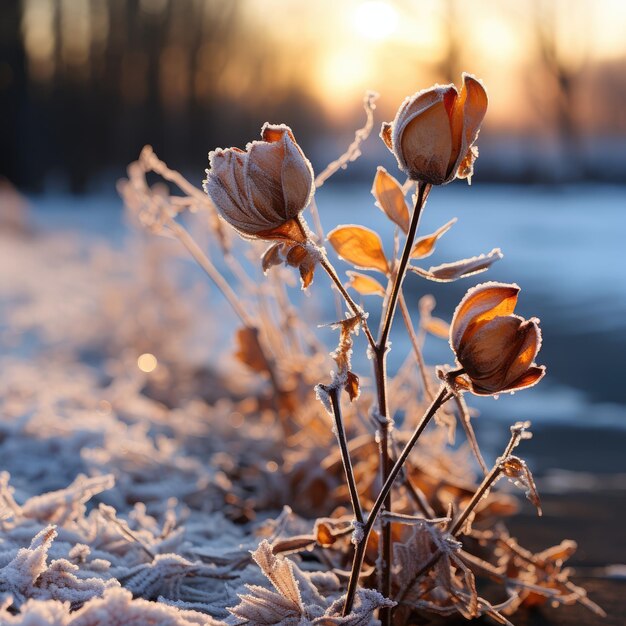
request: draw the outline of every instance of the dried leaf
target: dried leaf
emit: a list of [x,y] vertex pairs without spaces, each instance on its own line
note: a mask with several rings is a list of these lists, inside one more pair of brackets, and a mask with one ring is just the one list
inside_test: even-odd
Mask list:
[[526,463],[518,457],[510,456],[502,462],[502,468],[506,476],[513,481],[515,485],[525,488],[525,494],[531,503],[536,507],[538,515],[541,516],[542,512],[540,500],[536,486],[532,475]]
[[344,388],[348,394],[351,401],[357,399],[360,393],[360,387],[359,378],[353,371],[348,371],[346,375],[346,382]]
[[294,576],[292,561],[276,556],[273,552],[271,544],[267,540],[263,540],[257,549],[252,553],[252,557],[257,564],[279,593],[287,599],[302,611],[303,607],[298,584]]
[[319,255],[314,248],[298,244],[294,244],[282,242],[271,245],[262,256],[262,268],[265,274],[273,266],[279,265],[283,263],[298,268],[300,275],[303,289],[306,289],[312,282],[314,275],[315,266],[319,260]]
[[379,295],[384,298],[385,292],[384,287],[373,277],[358,272],[348,271],[347,274],[350,279],[347,286],[352,288],[359,293],[363,295]]
[[395,223],[402,229],[404,233],[408,232],[410,220],[409,213],[402,188],[399,182],[393,177],[382,167],[378,167],[371,192],[377,200],[376,205]]
[[440,237],[444,235],[456,222],[458,218],[454,218],[448,222],[431,234],[421,237],[417,239],[411,251],[411,258],[417,259],[421,259],[426,257],[433,253],[435,248],[436,243]]
[[378,270],[385,274],[389,272],[389,266],[383,250],[381,239],[376,232],[363,226],[353,225],[344,225],[336,228],[328,234],[328,240],[341,258],[359,268],[364,269]]
[[273,552],[276,554],[283,554],[283,555],[301,552],[305,550],[312,550],[316,542],[316,537],[312,535],[300,535],[276,541],[273,545]]
[[490,253],[454,262],[431,267],[428,271],[418,267],[410,265],[409,269],[415,273],[428,279],[437,282],[449,282],[485,271],[495,262],[503,258],[501,250],[495,247]]
[[237,349],[235,353],[236,358],[255,372],[262,373],[268,372],[268,364],[259,341],[259,332],[257,328],[243,327],[236,331],[235,337]]
[[329,547],[336,542],[336,538],[327,524],[323,522],[318,522],[315,527],[316,537],[317,542],[323,547]]
[[281,249],[284,245],[280,243],[275,243],[270,246],[264,253],[262,256],[262,268],[265,275],[271,267],[282,264],[283,263],[283,259],[281,255]]

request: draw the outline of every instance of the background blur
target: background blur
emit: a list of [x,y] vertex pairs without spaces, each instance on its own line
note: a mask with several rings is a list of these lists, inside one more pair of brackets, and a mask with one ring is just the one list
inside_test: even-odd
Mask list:
[[[83,192],[91,185],[113,179],[147,142],[176,167],[198,172],[210,148],[244,144],[257,135],[264,120],[287,122],[318,167],[344,146],[360,113],[360,102],[366,88],[380,92],[379,119],[391,119],[403,97],[435,82],[459,82],[461,70],[477,74],[488,86],[491,102],[481,141],[480,181],[595,180],[623,182],[626,169],[626,5],[620,0],[393,0],[315,0],[6,0],[0,3],[0,135],[1,139],[0,172],[22,189],[40,191],[52,188]],[[367,152],[372,162],[380,160],[384,148],[377,140]]]
[[[626,472],[623,455],[626,438],[626,393],[619,377],[626,351],[626,292],[624,240],[626,229],[626,4],[621,0],[394,0],[24,0],[0,2],[0,173],[28,198],[33,220],[45,230],[72,230],[81,238],[98,237],[111,245],[127,233],[114,183],[147,142],[169,164],[200,186],[210,149],[244,144],[257,137],[263,121],[288,123],[318,171],[343,152],[364,119],[361,103],[366,89],[380,91],[375,130],[363,147],[363,156],[319,191],[319,205],[326,230],[342,222],[359,222],[378,229],[388,242],[393,234],[368,193],[377,163],[396,173],[395,162],[376,135],[381,121],[392,119],[402,98],[436,82],[460,82],[461,70],[469,71],[485,81],[491,104],[479,140],[480,154],[471,189],[458,182],[433,193],[423,222],[424,232],[430,232],[455,215],[461,220],[439,245],[431,265],[502,248],[505,255],[486,278],[521,283],[520,314],[541,316],[545,340],[540,359],[550,373],[534,391],[498,402],[477,403],[485,415],[501,420],[532,419],[555,435],[544,439],[544,467]],[[439,314],[448,320],[463,292],[487,275],[441,287],[409,280],[411,307],[427,290],[436,293]],[[426,346],[430,363],[448,362],[450,356],[445,341]],[[24,204],[9,192],[0,198],[0,219]],[[335,319],[330,297],[319,319]],[[398,323],[394,347],[404,340]],[[9,272],[17,286],[25,274]],[[393,352],[392,361],[402,357],[402,349]],[[9,326],[0,314],[0,331]]]

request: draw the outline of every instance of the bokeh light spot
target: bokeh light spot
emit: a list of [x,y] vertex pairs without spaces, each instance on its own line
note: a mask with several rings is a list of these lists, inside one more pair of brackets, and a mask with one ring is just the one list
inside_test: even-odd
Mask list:
[[157,358],[153,354],[149,353],[144,353],[138,357],[137,361],[137,365],[140,370],[145,373],[149,373],[155,370],[158,364]]

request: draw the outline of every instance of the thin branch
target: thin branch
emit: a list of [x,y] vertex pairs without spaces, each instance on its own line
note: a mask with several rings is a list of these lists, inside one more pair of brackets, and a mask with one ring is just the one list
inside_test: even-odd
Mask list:
[[497,463],[485,477],[483,481],[464,510],[455,521],[450,531],[451,535],[456,536],[461,533],[463,527],[467,519],[474,509],[489,490],[502,473],[503,469],[501,463]]
[[476,459],[484,474],[488,473],[488,469],[480,450],[474,430],[471,424],[471,420],[468,408],[461,394],[459,393],[455,393],[454,398],[459,414],[459,418],[466,435],[468,441]]
[[362,509],[349,453],[345,431],[341,412],[340,399],[340,388],[334,387],[328,390],[334,415],[335,423],[336,435],[340,448],[344,470],[349,491],[355,518],[362,525],[364,521]]
[[374,111],[376,107],[375,102],[379,96],[377,92],[369,91],[364,95],[363,104],[366,115],[366,120],[364,126],[356,131],[354,140],[348,147],[346,151],[337,159],[329,164],[315,179],[315,187],[319,188],[335,173],[340,169],[345,168],[347,164],[355,160],[361,155],[360,146],[369,136],[373,128],[374,122]]
[[439,409],[451,396],[446,386],[442,385],[439,393],[423,416],[410,439],[407,443],[390,471],[389,475],[378,496],[363,528],[363,535],[360,542],[356,546],[351,574],[343,612],[344,616],[349,614],[352,609],[369,536],[378,515],[402,467],[423,431]]
[[239,300],[235,292],[207,256],[198,245],[188,231],[177,222],[173,218],[169,217],[167,223],[168,227],[184,246],[221,292],[233,309],[244,325],[249,328],[253,328],[254,325]]
[[422,353],[418,339],[416,334],[414,328],[402,289],[401,288],[399,298],[400,310],[411,342],[414,354],[417,361],[422,380],[425,395],[428,401],[432,401],[433,395],[432,385],[429,378],[427,368]]
[[367,324],[366,315],[362,308],[354,301],[343,285],[334,267],[327,258],[325,254],[322,253],[320,263],[321,265],[327,273],[353,313],[353,314],[361,318],[361,326],[372,349],[374,349],[376,345],[374,338]]
[[430,190],[431,185],[419,182],[418,185],[418,190],[414,209],[406,239],[402,255],[392,288],[390,297],[385,312],[381,333],[378,342],[378,349],[386,351],[387,347],[387,342],[390,331],[401,286],[404,279],[414,239],[419,225],[420,217]]

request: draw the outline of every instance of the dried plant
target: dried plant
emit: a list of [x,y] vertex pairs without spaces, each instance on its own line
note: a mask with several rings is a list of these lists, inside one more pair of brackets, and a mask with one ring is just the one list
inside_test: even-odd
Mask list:
[[[206,477],[217,507],[238,524],[254,524],[254,518],[286,504],[293,508],[273,522],[257,527],[257,536],[241,549],[209,550],[197,545],[176,556],[161,552],[155,534],[116,521],[117,538],[137,547],[142,559],[115,577],[120,584],[146,599],[165,598],[177,608],[202,611],[232,624],[397,624],[407,624],[432,616],[488,617],[502,625],[522,605],[580,603],[599,614],[603,613],[570,579],[564,564],[575,548],[570,541],[533,555],[508,535],[503,519],[517,509],[510,495],[492,489],[503,476],[521,488],[541,515],[539,496],[528,464],[512,453],[530,434],[528,422],[513,425],[509,444],[489,468],[482,456],[466,402],[466,394],[493,395],[528,388],[544,377],[545,368],[534,363],[542,341],[537,319],[514,315],[519,286],[488,282],[468,290],[449,324],[433,314],[435,299],[422,293],[417,326],[411,318],[405,284],[407,273],[436,282],[451,282],[483,272],[502,257],[500,250],[426,269],[419,266],[456,222],[450,221],[428,235],[419,233],[420,219],[432,190],[457,178],[470,179],[478,152],[475,145],[487,105],[487,95],[480,81],[465,74],[460,92],[452,85],[431,87],[405,100],[392,123],[383,125],[381,136],[408,178],[404,184],[379,167],[371,189],[376,205],[395,226],[394,242],[383,242],[378,232],[359,224],[337,225],[325,235],[317,213],[314,190],[356,157],[373,126],[374,94],[365,99],[367,120],[347,152],[316,178],[310,164],[287,125],[264,125],[261,140],[249,143],[245,151],[235,148],[212,151],[203,193],[159,160],[147,147],[118,186],[130,213],[150,232],[178,240],[203,269],[231,307],[240,326],[235,331],[235,358],[250,375],[244,386],[226,382],[227,393],[248,426],[240,432],[215,433],[226,447],[211,461],[220,473]],[[302,288],[323,294],[329,285],[313,273],[319,266],[342,303],[341,320],[320,320],[339,332],[338,343],[328,357],[293,286],[290,266],[299,269]],[[398,308],[406,328],[412,353],[392,377],[388,371],[389,336]],[[421,350],[426,334],[450,339],[451,363],[434,368],[426,364]],[[200,245],[184,222],[192,214],[203,217],[213,243]],[[382,303],[379,329],[373,329],[369,312],[352,297],[353,292]],[[363,349],[373,364],[373,377],[366,382],[352,351]],[[81,483],[72,499],[72,511],[100,487]],[[448,445],[459,421],[470,446],[457,450]],[[351,267],[343,283],[324,242]],[[97,592],[101,603],[124,602],[119,591],[107,588]],[[230,235],[225,221],[247,240],[248,260]],[[202,471],[199,467],[180,466],[173,452],[163,460],[183,474]],[[202,583],[218,578],[225,588],[202,596]],[[22,551],[4,567],[25,569],[29,555]],[[178,189],[146,183],[149,172],[155,172]],[[59,523],[47,515],[45,504],[29,503],[42,521]],[[78,597],[70,573],[66,573],[69,598]],[[403,429],[395,429],[394,418],[400,408],[404,414]],[[115,510],[101,509],[99,516],[116,520]],[[306,224],[307,209],[313,216],[315,231]],[[10,589],[16,598],[28,597],[17,587]],[[23,584],[34,584],[32,566]],[[43,550],[37,538],[29,550]],[[12,515],[27,515],[25,506]],[[87,613],[93,599],[79,611]],[[412,209],[405,198],[412,192]]]

